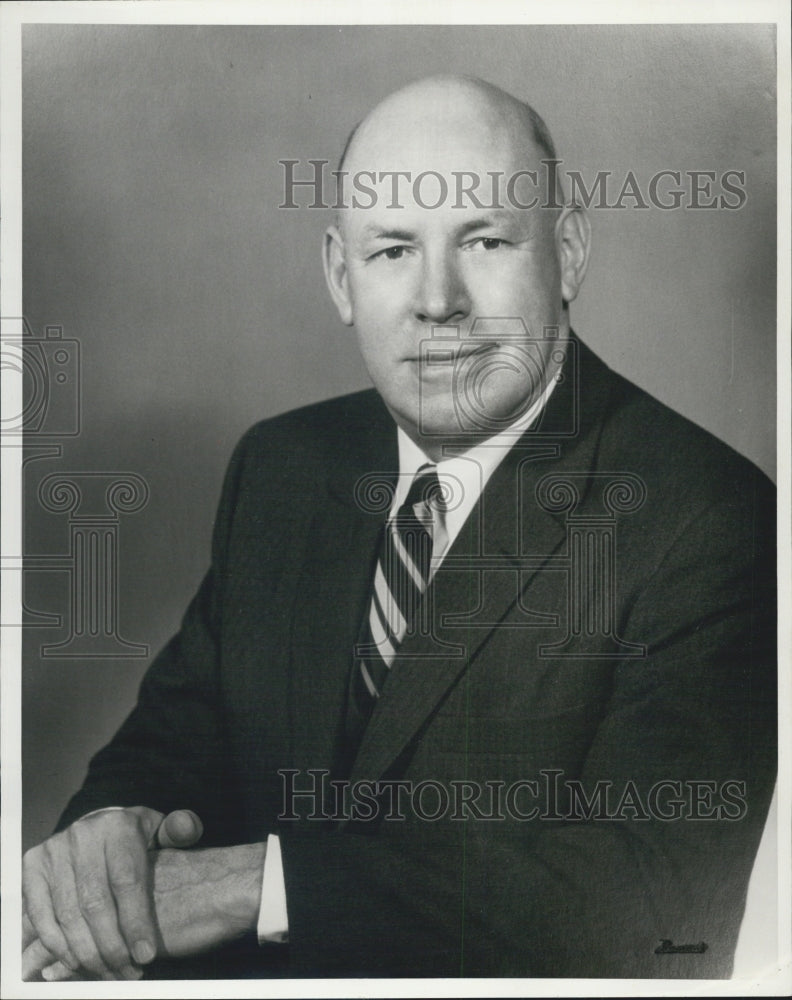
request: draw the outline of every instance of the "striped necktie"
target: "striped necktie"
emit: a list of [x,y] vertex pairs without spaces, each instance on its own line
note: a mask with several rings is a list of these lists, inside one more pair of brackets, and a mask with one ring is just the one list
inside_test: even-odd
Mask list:
[[373,591],[362,644],[357,648],[360,656],[356,673],[357,700],[359,709],[371,708],[382,691],[400,644],[406,636],[413,634],[421,628],[420,617],[422,598],[430,579],[433,540],[436,547],[445,531],[443,497],[435,466],[427,463],[417,471],[405,501],[385,526],[382,550],[376,568]]

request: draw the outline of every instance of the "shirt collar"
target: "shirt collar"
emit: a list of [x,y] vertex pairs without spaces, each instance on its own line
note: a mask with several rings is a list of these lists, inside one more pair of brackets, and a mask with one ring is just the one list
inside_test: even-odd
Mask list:
[[536,419],[546,404],[556,384],[553,377],[542,394],[526,412],[504,430],[459,455],[452,456],[433,463],[416,443],[399,427],[397,431],[399,462],[399,476],[390,513],[395,512],[405,500],[411,483],[419,468],[428,463],[436,464],[438,479],[447,486],[451,498],[445,517],[452,541],[478,500],[492,474],[514,444]]

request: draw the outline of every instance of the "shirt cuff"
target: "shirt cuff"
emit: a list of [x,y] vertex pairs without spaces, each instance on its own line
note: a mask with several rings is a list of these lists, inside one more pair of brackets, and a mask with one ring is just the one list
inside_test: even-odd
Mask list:
[[288,943],[288,920],[285,885],[279,836],[273,834],[268,835],[262,885],[262,894],[257,929],[259,943]]

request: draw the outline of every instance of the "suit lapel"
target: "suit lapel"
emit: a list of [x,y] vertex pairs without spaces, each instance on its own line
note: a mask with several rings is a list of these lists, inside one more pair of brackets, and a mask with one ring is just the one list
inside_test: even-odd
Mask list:
[[325,483],[317,483],[318,502],[312,503],[313,517],[306,522],[307,542],[292,613],[290,702],[293,766],[299,769],[322,768],[333,770],[342,738],[348,678],[362,614],[367,605],[375,565],[379,535],[385,514],[378,510],[378,500],[387,494],[387,483],[395,481],[397,462],[395,427],[378,401],[358,426],[343,429],[350,445],[329,471]]

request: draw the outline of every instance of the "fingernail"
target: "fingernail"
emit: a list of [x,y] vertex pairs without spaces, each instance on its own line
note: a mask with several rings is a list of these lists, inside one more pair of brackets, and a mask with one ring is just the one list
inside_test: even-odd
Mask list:
[[141,969],[131,965],[127,965],[121,968],[121,975],[127,980],[136,980],[140,979],[143,973]]
[[150,962],[154,959],[156,953],[152,944],[148,941],[140,940],[132,947],[133,956],[138,964],[146,964]]

